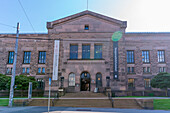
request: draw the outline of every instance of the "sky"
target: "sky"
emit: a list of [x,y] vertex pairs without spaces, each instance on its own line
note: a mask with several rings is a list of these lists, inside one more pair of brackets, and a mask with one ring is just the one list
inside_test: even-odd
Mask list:
[[[20,33],[47,33],[46,24],[46,22],[54,21],[55,20],[65,17],[87,10],[87,0],[20,0],[21,3],[33,27],[33,29],[31,26],[19,2],[19,0],[0,0],[0,33],[16,33],[16,28],[12,27],[17,25],[17,22],[20,22]],[[169,14],[170,8],[170,0],[88,0],[89,6],[88,10],[107,16],[120,20],[125,21],[127,21],[127,27],[126,32],[170,32],[170,12]],[[5,25],[9,25],[10,26],[5,26]]]

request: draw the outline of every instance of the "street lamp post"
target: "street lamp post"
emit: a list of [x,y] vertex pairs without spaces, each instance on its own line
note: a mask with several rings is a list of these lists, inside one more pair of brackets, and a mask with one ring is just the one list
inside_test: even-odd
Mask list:
[[10,93],[9,103],[9,107],[12,107],[14,92],[14,88],[15,80],[16,68],[17,56],[18,44],[19,30],[19,23],[17,23],[17,31],[16,36],[15,49],[14,59],[13,66],[12,75],[11,80]]

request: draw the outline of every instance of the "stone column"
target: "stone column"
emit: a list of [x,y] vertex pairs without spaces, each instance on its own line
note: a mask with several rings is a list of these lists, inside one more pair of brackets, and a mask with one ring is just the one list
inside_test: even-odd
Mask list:
[[82,43],[79,43],[78,46],[78,59],[82,59]]
[[90,46],[90,59],[94,59],[94,44],[93,42]]

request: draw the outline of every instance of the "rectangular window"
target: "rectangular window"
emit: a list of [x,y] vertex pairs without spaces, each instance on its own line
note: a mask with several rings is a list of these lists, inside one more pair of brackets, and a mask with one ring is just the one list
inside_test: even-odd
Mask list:
[[132,72],[130,71],[130,67],[128,67],[127,70],[128,73]]
[[159,72],[166,72],[166,67],[159,67]]
[[146,67],[143,67],[143,72],[146,73]]
[[151,87],[150,84],[150,79],[144,79],[144,82],[145,88],[150,88]]
[[150,73],[150,67],[147,67],[147,72]]
[[14,52],[9,52],[8,57],[8,64],[13,64],[14,58]]
[[145,63],[149,63],[150,62],[149,59],[149,51],[147,50],[143,51],[142,52],[142,61]]
[[134,63],[134,51],[127,51],[127,63]]
[[27,68],[27,69],[26,73],[29,74],[30,68]]
[[40,89],[44,89],[44,80],[42,79],[37,79],[38,84],[37,88]]
[[134,67],[132,67],[132,71],[130,72],[134,73]]
[[24,52],[24,59],[23,63],[25,64],[29,64],[30,62],[31,52]]
[[128,79],[128,88],[134,88],[135,86],[135,84],[134,79]]
[[38,73],[41,73],[41,68],[38,68]]
[[6,73],[8,74],[12,74],[12,68],[7,68],[7,72]]
[[78,45],[70,45],[70,59],[78,59]]
[[43,66],[42,71],[43,75],[45,72],[45,68]]
[[165,62],[165,51],[164,50],[160,50],[157,52],[158,58],[158,62],[161,62],[159,63],[164,62]]
[[82,45],[82,59],[90,59],[90,45]]
[[22,68],[22,72],[24,75],[25,71],[25,68]]
[[41,64],[45,64],[46,62],[46,52],[44,51],[40,51],[39,54],[39,58],[38,63]]
[[94,48],[94,59],[102,59],[102,45],[95,45]]
[[166,72],[166,67],[163,67],[163,72]]

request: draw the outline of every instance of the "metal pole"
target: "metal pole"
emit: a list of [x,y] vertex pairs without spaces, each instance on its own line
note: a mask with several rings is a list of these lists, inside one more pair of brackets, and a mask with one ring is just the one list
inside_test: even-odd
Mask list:
[[87,11],[88,9],[88,0],[87,1]]
[[51,84],[51,78],[49,78],[49,93],[48,106],[48,113],[49,113],[50,107],[50,96]]
[[16,71],[15,73],[16,69],[17,56],[18,44],[19,30],[19,21],[17,24],[16,40],[15,45],[15,51],[14,58],[13,67],[11,80],[10,93],[9,103],[9,107],[12,107],[14,93],[14,89],[15,79],[15,75]]

